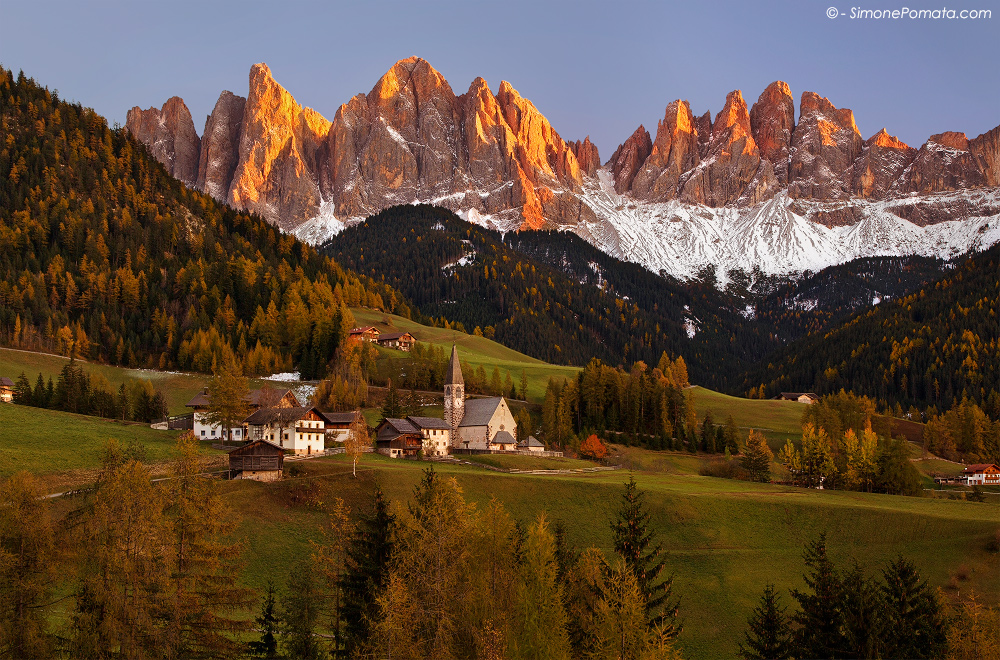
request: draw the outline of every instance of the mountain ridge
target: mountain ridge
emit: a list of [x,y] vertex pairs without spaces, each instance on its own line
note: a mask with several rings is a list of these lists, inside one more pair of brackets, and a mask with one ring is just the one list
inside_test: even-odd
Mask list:
[[[173,97],[160,110],[132,108],[126,126],[174,174],[191,185],[189,152],[203,152],[193,186],[241,208],[253,211],[314,244],[383,209],[402,203],[421,202],[444,206],[472,222],[503,231],[548,228],[574,232],[609,254],[688,280],[710,262],[725,273],[753,262],[772,275],[819,269],[861,257],[916,254],[946,258],[994,244],[1000,236],[1000,127],[972,139],[956,132],[937,133],[916,149],[881,131],[864,141],[851,112],[808,90],[800,96],[798,120],[790,87],[777,80],[749,106],[739,89],[729,93],[721,113],[696,115],[685,100],[669,103],[654,137],[641,125],[603,165],[592,142],[564,140],[533,104],[503,80],[494,94],[483,78],[476,78],[464,94],[456,95],[445,78],[423,59],[399,60],[367,94],[358,94],[339,108],[332,122],[297,104],[262,63],[252,66],[247,99],[225,92],[208,118],[200,145],[182,101]],[[687,245],[680,260],[674,253],[677,244]]]

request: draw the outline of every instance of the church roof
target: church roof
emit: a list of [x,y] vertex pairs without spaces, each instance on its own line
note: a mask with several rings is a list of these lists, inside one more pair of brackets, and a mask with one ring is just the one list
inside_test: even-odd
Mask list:
[[453,344],[453,348],[449,362],[445,380],[445,385],[453,385],[460,384],[464,385],[464,379],[462,374],[461,367],[457,351],[457,346]]
[[459,427],[474,426],[486,426],[503,400],[503,397],[488,397],[490,398],[470,399],[465,402],[465,412]]
[[515,439],[509,432],[505,430],[501,430],[496,433],[492,441],[493,444],[515,444]]

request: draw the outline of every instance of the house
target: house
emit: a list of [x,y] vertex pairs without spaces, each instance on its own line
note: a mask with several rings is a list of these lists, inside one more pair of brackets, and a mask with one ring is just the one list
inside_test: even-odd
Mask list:
[[349,339],[355,339],[370,342],[377,342],[381,333],[376,327],[371,326],[353,328],[349,333]]
[[408,419],[386,418],[376,427],[376,448],[378,452],[393,458],[404,457],[415,457],[423,448],[424,439],[422,431]]
[[325,419],[319,411],[311,407],[273,407],[259,409],[249,416],[244,422],[248,430],[247,435],[251,441],[264,440],[276,444],[281,448],[297,455],[308,455],[325,452]]
[[409,352],[412,348],[416,341],[414,337],[408,332],[400,333],[382,333],[378,336],[377,343],[381,346],[398,349],[399,350]]
[[8,377],[0,377],[0,402],[5,403],[12,403],[14,396],[14,389],[15,385],[13,380]]
[[528,438],[517,445],[517,448],[522,451],[541,452],[545,450],[544,444],[533,436],[529,436]]
[[451,428],[442,418],[409,416],[405,419],[421,432],[422,446],[425,456],[448,456],[451,443]]
[[977,485],[995,485],[1000,486],[1000,468],[994,464],[972,464],[966,466],[963,471],[963,475],[966,485],[970,486]]
[[232,450],[228,452],[230,479],[248,479],[267,482],[279,480],[282,476],[284,449],[265,440],[258,440]]
[[819,400],[819,396],[813,393],[782,392],[778,398],[781,400],[796,401],[802,403],[810,404],[815,403]]
[[325,421],[325,429],[327,446],[332,446],[331,443],[342,443],[346,441],[352,425],[359,419],[363,420],[363,414],[358,410],[347,412],[324,412],[320,413]]
[[[196,438],[203,440],[224,440],[222,427],[210,425],[205,419],[211,404],[208,389],[204,388],[185,405],[194,410],[194,417],[192,430]],[[247,405],[251,412],[264,408],[277,407],[298,407],[302,405],[291,390],[281,390],[267,387],[250,391],[246,398]],[[231,429],[228,440],[235,441],[243,441],[247,439],[245,427],[239,426]]]
[[[451,440],[453,447],[465,449],[498,450],[503,446],[513,450],[516,446],[516,423],[507,403],[503,397],[493,397],[465,400],[464,381],[456,345],[453,349],[445,377],[444,408],[444,419],[452,427]],[[497,442],[497,434],[501,432],[507,433]]]

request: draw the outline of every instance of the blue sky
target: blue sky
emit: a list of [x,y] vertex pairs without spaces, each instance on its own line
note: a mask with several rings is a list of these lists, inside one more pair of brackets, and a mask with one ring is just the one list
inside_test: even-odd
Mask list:
[[[604,160],[641,122],[653,133],[667,103],[677,98],[690,100],[694,113],[719,112],[730,90],[741,89],[749,105],[776,78],[788,82],[797,101],[805,89],[828,97],[836,106],[852,108],[865,138],[882,128],[917,147],[931,134],[948,130],[964,131],[973,137],[1000,124],[1000,56],[1000,2],[959,0],[954,9],[991,9],[996,16],[986,20],[859,20],[826,18],[828,6],[849,14],[851,7],[880,8],[887,3],[853,5],[830,0],[779,2],[703,0],[680,3],[635,1],[440,1],[272,2],[205,0],[197,2],[1,0],[0,5],[0,61],[121,124],[131,106],[159,106],[172,94],[185,98],[200,134],[207,116],[223,88],[245,96],[250,65],[267,62],[278,81],[300,101],[330,118],[355,93],[366,92],[396,60],[413,55],[424,57],[448,79],[456,93],[464,93],[475,76],[483,76],[494,90],[506,79],[545,114],[566,140],[592,136]],[[916,8],[940,8],[939,0],[912,0]]]

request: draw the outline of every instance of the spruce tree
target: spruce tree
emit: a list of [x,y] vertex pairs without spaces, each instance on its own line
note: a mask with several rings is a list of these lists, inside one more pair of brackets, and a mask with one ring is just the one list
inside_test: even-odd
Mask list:
[[673,576],[661,577],[665,564],[661,543],[657,542],[649,526],[651,515],[644,504],[645,493],[638,488],[633,476],[625,485],[616,519],[611,522],[615,551],[634,574],[639,588],[644,596],[648,625],[663,625],[670,637],[676,637],[681,628],[676,619],[678,611],[678,602],[671,599]]
[[385,399],[381,411],[382,417],[386,419],[391,418],[399,418],[402,414],[402,409],[398,391],[395,384],[392,379],[388,379],[387,390]]
[[885,632],[884,603],[880,591],[874,581],[864,573],[860,567],[855,563],[854,567],[843,576],[842,602],[844,625],[845,648],[853,658],[881,658]]
[[744,632],[745,644],[740,641],[738,655],[745,660],[783,660],[792,657],[791,630],[785,607],[781,606],[773,584],[767,584],[759,603],[748,619],[748,629]]
[[901,556],[889,563],[883,571],[885,583],[881,588],[886,622],[884,657],[915,658],[930,658],[943,657],[947,649],[946,624],[939,601],[926,580],[922,581],[914,565]]
[[275,635],[278,625],[278,618],[275,610],[276,602],[273,582],[269,579],[261,606],[261,614],[255,619],[260,633],[260,640],[248,642],[248,649],[251,656],[272,660],[279,658],[277,650],[277,641]]
[[324,655],[319,638],[315,635],[321,613],[321,595],[315,572],[315,568],[310,562],[303,560],[293,567],[290,573],[286,593],[281,600],[281,618],[284,655],[300,660],[320,660]]
[[378,602],[384,593],[388,583],[394,548],[393,535],[397,519],[389,510],[389,504],[380,487],[376,486],[373,498],[372,514],[362,516],[358,523],[357,531],[348,547],[346,567],[341,583],[344,598],[341,615],[345,628],[345,651],[348,658],[353,656],[372,641],[372,627],[377,620],[379,612]]
[[844,638],[843,633],[842,584],[839,576],[827,554],[825,532],[817,540],[807,545],[804,554],[805,563],[812,571],[803,576],[807,587],[806,591],[793,590],[792,595],[802,609],[792,617],[798,628],[794,636],[795,656],[805,658],[834,658],[843,657]]

